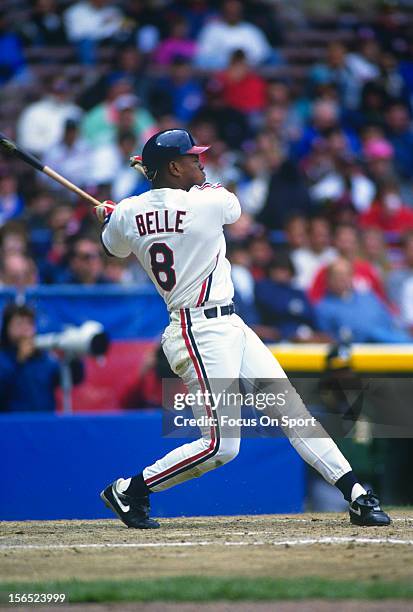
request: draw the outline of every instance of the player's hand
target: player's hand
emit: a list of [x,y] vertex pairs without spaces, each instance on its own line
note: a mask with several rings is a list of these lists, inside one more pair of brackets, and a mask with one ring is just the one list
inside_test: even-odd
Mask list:
[[100,223],[104,223],[107,219],[113,212],[117,204],[111,200],[107,200],[95,207],[95,214]]

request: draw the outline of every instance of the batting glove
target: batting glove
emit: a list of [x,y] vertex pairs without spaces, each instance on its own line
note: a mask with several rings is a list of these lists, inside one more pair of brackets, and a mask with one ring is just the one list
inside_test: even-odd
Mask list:
[[115,208],[117,204],[110,200],[106,200],[100,204],[95,207],[95,214],[100,223],[104,223],[108,221]]

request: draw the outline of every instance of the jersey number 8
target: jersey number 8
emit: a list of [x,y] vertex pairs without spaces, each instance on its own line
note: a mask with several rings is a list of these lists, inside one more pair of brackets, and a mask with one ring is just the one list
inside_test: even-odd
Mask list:
[[176,275],[174,267],[173,269],[174,259],[174,255],[172,250],[164,243],[154,243],[149,250],[151,261],[151,268],[158,284],[165,291],[171,291],[176,284]]

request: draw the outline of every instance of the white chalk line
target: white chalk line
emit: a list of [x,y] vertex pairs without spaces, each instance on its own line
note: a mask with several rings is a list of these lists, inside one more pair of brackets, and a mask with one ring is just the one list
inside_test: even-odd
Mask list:
[[[313,524],[320,523],[326,524],[331,523],[338,524],[346,522],[347,518],[345,517],[338,519],[326,517],[324,518],[311,519],[297,518],[277,518],[271,519],[274,525],[279,523],[283,523],[287,524],[294,523]],[[391,517],[392,522],[413,522],[413,516],[401,518],[399,517],[395,518]],[[260,518],[258,514],[256,519]],[[228,517],[230,523],[231,517]],[[391,516],[391,510],[390,513]]]
[[239,541],[204,541],[168,542],[110,543],[96,543],[84,544],[84,543],[39,545],[35,544],[19,544],[15,545],[11,544],[0,545],[0,551],[25,550],[44,550],[97,549],[129,548],[130,549],[151,548],[213,546],[226,546],[230,547],[247,546],[277,546],[284,547],[303,546],[321,544],[378,544],[401,545],[413,546],[413,540],[394,538],[343,537],[322,537],[318,538],[301,538],[284,540],[264,541],[263,540],[251,542]]

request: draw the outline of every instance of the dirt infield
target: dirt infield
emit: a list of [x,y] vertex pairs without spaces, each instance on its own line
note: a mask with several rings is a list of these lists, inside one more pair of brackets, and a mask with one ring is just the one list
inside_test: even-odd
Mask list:
[[0,522],[0,580],[4,582],[78,579],[82,580],[155,578],[163,576],[198,575],[223,576],[265,576],[278,577],[317,576],[331,579],[388,580],[413,579],[413,513],[398,511],[392,515],[394,522],[389,528],[360,528],[351,526],[346,515],[336,514],[319,515],[215,517],[164,519],[159,530],[142,531],[128,530],[118,520]]

